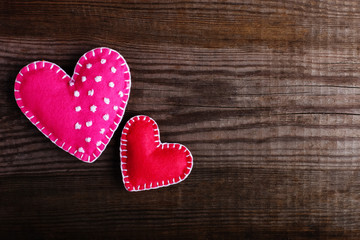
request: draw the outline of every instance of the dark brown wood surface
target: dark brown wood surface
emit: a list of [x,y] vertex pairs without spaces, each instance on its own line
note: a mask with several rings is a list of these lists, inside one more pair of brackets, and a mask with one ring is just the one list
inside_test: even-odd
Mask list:
[[[81,1],[1,0],[0,5],[0,239],[274,239],[360,239],[360,4],[359,0],[333,1],[301,0],[279,1],[268,0],[226,1],[119,1],[111,0]],[[13,97],[13,87],[16,75],[23,66],[33,61],[43,59],[57,63],[70,73],[78,59],[84,52],[99,46],[111,47],[119,51],[128,61],[132,74],[132,90],[128,107],[122,123],[102,156],[93,165],[85,164],[59,149],[41,134],[20,112]],[[194,169],[187,180],[171,187],[130,194],[123,187],[119,165],[119,136],[125,121],[137,114],[147,114],[158,122],[163,141],[184,143],[194,155]]]

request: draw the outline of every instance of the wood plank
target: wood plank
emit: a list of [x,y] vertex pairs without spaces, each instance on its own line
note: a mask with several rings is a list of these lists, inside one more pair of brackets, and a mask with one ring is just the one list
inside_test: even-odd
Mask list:
[[[126,239],[359,239],[360,235],[360,173],[360,114],[359,101],[360,89],[359,72],[360,2],[355,0],[335,1],[267,1],[257,0],[231,1],[90,1],[49,1],[18,0],[0,2],[0,238],[57,239],[61,238]],[[51,143],[21,114],[13,96],[13,84],[18,71],[29,62],[43,59],[57,63],[70,74],[79,57],[85,52],[100,45],[117,49],[128,60],[133,80],[129,104],[123,121],[103,155],[93,165],[83,164]],[[124,122],[137,114],[149,115],[159,123],[162,140],[166,142],[180,142],[187,146],[194,154],[194,169],[188,179],[181,184],[162,189],[129,194],[123,187],[119,165],[119,138]]]

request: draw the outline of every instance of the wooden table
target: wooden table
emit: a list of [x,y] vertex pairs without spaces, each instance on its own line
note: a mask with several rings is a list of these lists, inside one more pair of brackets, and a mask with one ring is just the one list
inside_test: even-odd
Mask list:
[[[360,2],[356,0],[290,1],[249,0],[245,1],[117,1],[113,0],[85,1],[62,1],[4,0],[0,5],[0,239],[237,239],[360,239]],[[13,96],[13,88],[16,75],[23,66],[33,61],[43,59],[57,63],[70,74],[80,55],[97,46],[106,46],[118,50],[127,60],[132,72],[132,91],[128,107],[122,123],[102,156],[93,164],[84,164],[52,144],[26,119],[18,108]],[[177,185],[157,190],[129,193],[123,187],[119,165],[119,138],[124,122],[136,114],[147,114],[159,123],[163,141],[184,143],[194,155],[194,169],[187,180]]]

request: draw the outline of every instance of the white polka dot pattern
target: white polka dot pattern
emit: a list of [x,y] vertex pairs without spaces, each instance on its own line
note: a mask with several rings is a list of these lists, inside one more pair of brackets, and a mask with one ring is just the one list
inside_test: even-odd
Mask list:
[[[53,114],[56,121],[62,121],[62,115],[66,116],[69,132],[66,127],[61,128],[69,133],[58,135],[56,132],[49,132],[50,128],[47,127],[45,122],[41,121],[30,111],[24,112],[26,117],[47,136],[52,141],[61,148],[83,161],[89,163],[95,161],[105,149],[110,140],[117,128],[123,116],[129,96],[131,84],[129,68],[125,61],[119,53],[113,50],[106,48],[98,48],[84,54],[77,63],[72,77],[68,76],[59,66],[45,61],[34,63],[32,68],[25,67],[20,71],[15,84],[15,89],[17,89],[26,73],[30,71],[43,68],[51,78],[63,80],[57,82],[65,82],[68,94],[71,97],[70,104],[65,98],[63,103],[59,104],[64,111],[59,115]],[[21,110],[23,104],[20,97],[16,97],[17,102]],[[64,138],[59,136],[73,136]],[[65,109],[69,106],[69,110]],[[70,115],[68,111],[72,112]]]
[[[103,81],[103,76],[97,74],[94,78],[95,83],[99,83]],[[95,113],[97,112],[97,108],[98,108],[96,105],[92,104],[89,108],[90,112]],[[104,96],[103,98],[103,102],[107,105],[109,105],[111,101],[110,97]],[[107,122],[110,118],[110,114],[106,113],[102,116],[103,121]],[[85,122],[85,125],[90,129],[93,125],[93,120],[89,120]],[[95,93],[94,89],[91,89],[87,90],[88,96],[96,96]],[[108,87],[111,89],[115,88],[115,82],[111,81],[107,83]],[[81,77],[81,82],[85,84],[86,84],[87,77],[83,74]],[[116,74],[117,70],[114,66],[111,66],[110,71],[111,69],[112,74]],[[103,58],[99,61],[103,65],[107,63],[107,59]],[[121,98],[125,96],[122,90],[120,90],[117,95],[121,97]],[[89,63],[85,65],[87,69],[91,69],[93,66],[93,64]],[[86,143],[90,143],[92,139],[91,137],[86,137],[85,140]],[[80,96],[80,92],[77,90],[73,93],[76,97]],[[101,134],[105,134],[105,128],[101,128],[99,132]],[[75,109],[78,113],[81,109],[81,106],[76,106]],[[116,105],[114,105],[113,108],[114,111],[118,111],[119,107]],[[96,144],[97,147],[101,146],[102,141],[97,141]],[[81,128],[81,124],[77,123],[75,127],[79,129]],[[87,73],[88,76],[91,76],[91,73]]]

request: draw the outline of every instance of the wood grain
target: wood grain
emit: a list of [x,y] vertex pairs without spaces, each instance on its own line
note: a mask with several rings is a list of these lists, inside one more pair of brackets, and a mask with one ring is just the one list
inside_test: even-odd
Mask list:
[[[313,1],[296,0],[286,1],[261,0],[227,1],[139,1],[91,0],[63,1],[6,0],[0,2],[0,239],[275,239],[360,239],[360,233],[360,27],[360,2],[356,0],[333,1],[329,0]],[[158,121],[163,141],[184,143],[194,155],[194,171],[183,183],[163,189],[129,194],[123,187],[119,165],[119,129],[99,160],[90,165],[82,163],[58,148],[44,137],[20,112],[13,97],[13,84],[18,71],[29,62],[43,59],[57,63],[70,73],[79,57],[85,52],[100,45],[117,49],[127,60],[132,72],[132,91],[127,111],[121,126],[134,115],[146,114]]]

